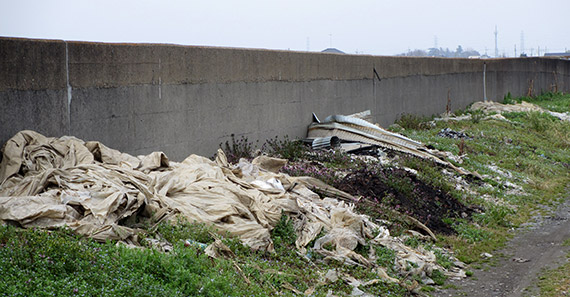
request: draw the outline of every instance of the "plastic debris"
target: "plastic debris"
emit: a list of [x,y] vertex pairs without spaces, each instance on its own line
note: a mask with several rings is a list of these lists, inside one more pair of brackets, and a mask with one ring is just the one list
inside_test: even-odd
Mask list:
[[530,112],[534,111],[547,113],[563,121],[570,121],[570,112],[563,113],[546,110],[537,105],[523,101],[521,103],[513,104],[503,104],[491,101],[483,102],[479,101],[472,104],[471,106],[471,110],[481,110],[485,113],[495,112],[499,113],[508,112]]
[[[403,273],[411,273],[427,279],[435,269],[455,277],[466,275],[461,269],[446,269],[437,264],[434,253],[421,248],[413,249],[403,244],[403,239],[391,237],[386,228],[378,225],[367,217],[354,211],[355,197],[329,186],[314,178],[292,177],[278,172],[280,167],[286,164],[286,160],[260,156],[250,162],[241,159],[237,165],[230,165],[220,149],[214,161],[193,154],[181,162],[172,162],[161,152],[136,157],[108,148],[99,142],[87,142],[71,137],[49,138],[32,131],[21,131],[5,144],[0,169],[0,222],[17,222],[23,228],[39,227],[44,228],[67,226],[76,232],[101,241],[111,239],[131,245],[138,245],[137,235],[140,231],[131,222],[145,221],[156,223],[167,220],[176,223],[178,216],[194,221],[212,225],[221,232],[235,235],[245,244],[256,250],[274,251],[270,232],[278,223],[283,213],[292,219],[297,237],[296,248],[304,255],[309,248],[315,254],[350,265],[364,266],[378,272],[378,280],[398,281],[388,276],[375,262],[373,256],[364,256],[355,252],[356,247],[365,243],[384,246],[396,251],[395,266]],[[215,234],[211,234],[216,241],[204,248],[204,252],[212,257],[233,258],[233,253]],[[316,187],[330,197],[322,198],[309,189],[308,185]],[[322,231],[326,233],[312,247],[308,246]],[[188,245],[197,245],[203,249],[202,244],[188,241]],[[162,245],[159,241],[150,245]]]
[[511,260],[518,263],[523,263],[530,262],[530,260],[528,259],[516,257]]
[[198,248],[202,250],[205,250],[208,246],[209,245],[199,242],[189,239],[184,241],[184,246],[186,247],[190,247],[192,246]]
[[455,131],[449,128],[444,128],[437,134],[438,136],[443,137],[457,139],[467,139],[469,140],[474,139],[463,132],[459,131]]
[[340,146],[340,141],[338,137],[334,136],[327,136],[329,137],[324,137],[316,138],[311,140],[311,146],[313,150],[335,148]]
[[[400,134],[388,131],[375,124],[373,124],[359,117],[360,113],[353,115],[332,115],[326,118],[322,121],[315,120],[308,126],[308,138],[314,139],[319,138],[337,136],[341,141],[348,142],[358,142],[371,145],[376,145],[385,148],[401,152],[425,159],[431,160],[437,163],[451,168],[463,175],[472,175],[476,177],[481,177],[476,173],[472,173],[455,166],[451,163],[443,159],[446,155],[438,150],[429,149],[423,144]],[[359,149],[359,147],[351,148],[352,149]]]

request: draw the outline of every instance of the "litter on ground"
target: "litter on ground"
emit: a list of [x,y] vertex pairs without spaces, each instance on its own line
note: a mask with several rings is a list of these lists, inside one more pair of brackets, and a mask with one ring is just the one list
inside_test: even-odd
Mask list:
[[[326,137],[336,137],[342,141],[347,142],[357,142],[370,145],[374,145],[433,161],[437,163],[451,168],[463,175],[470,175],[481,178],[476,172],[469,172],[452,164],[445,160],[446,154],[437,150],[430,149],[420,142],[416,141],[397,133],[391,132],[362,118],[370,113],[367,111],[350,115],[331,115],[321,121],[314,115],[313,120],[308,129],[308,139],[318,139]],[[359,146],[354,149],[359,149]]]
[[[21,131],[8,141],[2,149],[3,156],[0,166],[0,219],[2,223],[17,225],[26,228],[38,227],[47,229],[66,226],[78,233],[100,241],[117,240],[131,246],[140,246],[140,234],[146,232],[142,227],[166,221],[176,222],[179,217],[212,225],[221,232],[226,232],[238,237],[246,245],[255,250],[273,251],[274,247],[269,234],[284,214],[292,220],[297,236],[296,246],[303,255],[310,249],[328,260],[377,269],[379,278],[394,281],[375,263],[373,253],[367,257],[355,252],[356,247],[367,241],[374,245],[381,245],[396,251],[396,265],[402,273],[413,274],[427,280],[435,269],[453,277],[465,277],[464,271],[457,267],[446,269],[437,264],[435,254],[420,247],[414,249],[404,244],[402,238],[392,237],[387,228],[354,210],[355,197],[331,187],[313,178],[291,177],[278,171],[288,160],[259,156],[250,162],[243,159],[236,165],[229,164],[223,151],[219,149],[215,161],[193,154],[181,162],[170,161],[164,153],[158,152],[136,157],[107,147],[101,143],[92,141],[87,142],[73,137],[50,138],[32,131]],[[205,249],[213,257],[231,257],[231,251],[217,240]],[[308,187],[331,193],[330,197],[322,198]],[[307,245],[322,232],[326,234],[316,240],[313,247]],[[153,242],[164,250],[170,250],[171,246]]]
[[481,110],[485,113],[498,112],[496,113],[511,112],[534,112],[532,111],[547,113],[561,120],[566,121],[570,121],[570,114],[566,113],[555,112],[544,109],[537,105],[523,101],[519,103],[515,104],[503,104],[491,101],[483,102],[479,101],[472,104],[471,106],[471,110]]
[[[482,120],[491,120],[510,121],[502,115],[502,113],[515,112],[536,112],[547,113],[563,121],[570,121],[570,113],[566,112],[564,113],[547,110],[537,105],[524,101],[514,104],[503,104],[491,101],[482,102],[484,101],[479,101],[472,104],[470,108],[471,111],[481,111],[486,115]],[[467,114],[459,116],[454,116],[446,115],[440,118],[434,118],[434,121],[457,121],[470,120],[474,117],[470,114]]]

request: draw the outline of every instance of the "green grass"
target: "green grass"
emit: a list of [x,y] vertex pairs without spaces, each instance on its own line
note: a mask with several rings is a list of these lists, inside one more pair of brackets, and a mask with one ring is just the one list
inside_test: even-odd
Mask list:
[[[563,122],[546,113],[530,112],[532,113],[507,113],[503,115],[512,122],[489,120],[483,120],[483,115],[472,121],[444,122],[437,122],[434,128],[413,130],[406,129],[403,134],[433,146],[438,149],[458,153],[460,140],[438,137],[437,133],[442,129],[448,127],[457,131],[463,131],[475,139],[464,141],[464,152],[466,156],[462,164],[455,164],[491,177],[483,180],[480,185],[472,188],[474,194],[454,192],[467,204],[481,205],[485,212],[474,215],[473,222],[457,221],[455,226],[458,236],[442,237],[440,244],[451,246],[461,260],[469,262],[478,261],[480,252],[488,252],[501,246],[508,239],[507,230],[528,220],[532,211],[543,205],[554,205],[567,193],[565,188],[570,182],[570,122]],[[506,103],[527,101],[557,112],[570,112],[570,95],[548,93],[534,98],[505,98]],[[418,170],[420,177],[454,193],[449,187],[452,186],[437,168],[427,166],[413,159],[404,161],[404,165]],[[502,184],[506,181],[520,185],[527,195],[513,194]],[[499,175],[487,166],[493,164],[505,172],[510,172],[513,176],[505,177]],[[481,198],[486,194],[505,204],[494,203]]]
[[426,117],[413,114],[410,114],[404,113],[394,123],[398,125],[405,129],[418,130],[426,129],[430,126],[425,124],[430,120],[431,120],[431,117]]
[[570,296],[570,279],[569,275],[570,271],[570,253],[567,256],[567,262],[563,264],[557,268],[547,271],[540,277],[538,282],[538,286],[540,290],[540,297],[545,297]]
[[432,274],[432,278],[436,284],[441,286],[442,285],[445,283],[446,277],[441,271],[437,270],[434,270]]
[[522,97],[514,98],[509,94],[505,97],[503,103],[508,104],[520,103],[524,101],[535,104],[545,109],[556,112],[567,112],[569,108],[568,101],[568,94],[560,93],[555,93],[549,92],[543,94],[539,96],[531,97]]
[[181,242],[176,244],[172,253],[163,253],[150,249],[132,249],[109,242],[103,244],[79,237],[63,229],[50,232],[38,230],[22,230],[3,225],[0,229],[0,269],[2,276],[0,291],[6,296],[193,296],[197,295],[208,296],[218,296],[241,295],[245,289],[252,295],[265,296],[261,287],[248,287],[236,275],[235,269],[231,262],[226,260],[212,261],[203,253],[192,248],[185,248]]
[[[149,248],[131,248],[111,242],[101,243],[75,235],[66,229],[47,231],[32,229],[25,230],[10,226],[0,226],[0,270],[2,277],[0,288],[3,296],[267,296],[271,295],[294,296],[294,292],[289,287],[301,292],[314,287],[314,296],[325,296],[329,290],[342,296],[351,294],[352,289],[343,279],[330,284],[319,284],[320,276],[329,269],[335,269],[365,281],[377,278],[376,274],[364,267],[348,267],[341,263],[324,263],[317,254],[312,255],[313,260],[322,263],[318,266],[298,254],[295,247],[296,237],[291,220],[284,216],[270,234],[275,246],[275,253],[253,251],[243,245],[235,237],[222,237],[223,242],[235,253],[235,257],[228,259],[213,259],[204,254],[203,248],[197,245],[184,246],[184,240],[200,243],[211,243],[213,230],[205,225],[180,221],[174,225],[163,223],[153,232],[149,233],[147,237],[161,236],[174,244],[173,251],[165,253]],[[382,282],[362,289],[370,293],[374,292],[389,296],[409,296],[408,290],[395,284]],[[390,275],[395,275],[393,270],[394,252],[388,249],[379,248],[379,264],[385,264]]]

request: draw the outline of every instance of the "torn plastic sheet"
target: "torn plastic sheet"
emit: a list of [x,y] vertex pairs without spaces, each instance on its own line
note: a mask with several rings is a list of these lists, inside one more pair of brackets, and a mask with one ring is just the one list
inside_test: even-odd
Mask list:
[[[316,179],[304,177],[292,177],[278,172],[287,160],[261,156],[250,162],[242,160],[236,165],[229,164],[223,152],[219,150],[215,161],[193,154],[181,162],[172,162],[161,152],[135,157],[109,148],[98,142],[87,142],[71,137],[49,138],[32,131],[21,131],[6,143],[2,150],[3,158],[0,166],[0,220],[28,228],[32,227],[51,228],[66,226],[77,232],[101,241],[117,240],[131,246],[139,244],[138,234],[145,231],[137,228],[137,222],[145,221],[155,223],[166,220],[176,223],[178,216],[194,221],[212,225],[223,233],[228,232],[240,238],[243,243],[254,249],[272,251],[274,246],[269,234],[285,213],[293,222],[297,236],[296,247],[304,254],[309,244],[324,230],[325,236],[319,239],[313,250],[329,259],[335,259],[344,263],[376,268],[375,259],[356,253],[353,249],[367,241],[400,249],[397,256],[398,261],[411,261],[428,276],[432,269],[444,269],[436,264],[433,256],[405,247],[389,235],[387,230],[354,211],[354,197],[327,185]],[[218,242],[207,250],[214,256],[231,257],[231,252]],[[308,188],[317,187],[330,197],[322,198]],[[382,237],[372,238],[373,232],[380,232]],[[333,246],[332,250],[325,249],[324,245]]]

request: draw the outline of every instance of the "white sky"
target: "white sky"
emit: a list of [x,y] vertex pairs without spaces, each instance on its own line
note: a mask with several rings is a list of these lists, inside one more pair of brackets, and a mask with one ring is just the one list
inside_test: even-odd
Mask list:
[[0,36],[112,42],[143,42],[273,49],[307,51],[319,51],[331,46],[349,53],[361,53],[377,55],[392,55],[416,49],[427,49],[434,46],[437,37],[437,46],[454,50],[460,45],[494,56],[494,29],[497,24],[499,53],[513,56],[515,43],[520,55],[521,32],[524,32],[525,52],[536,54],[539,46],[543,55],[545,47],[550,52],[560,52],[570,49],[570,0],[537,1],[533,0],[483,0],[479,1],[447,0],[353,0],[349,1],[299,0],[278,1],[266,0],[206,0],[202,1],[98,0],[94,1],[72,0],[0,0]]

